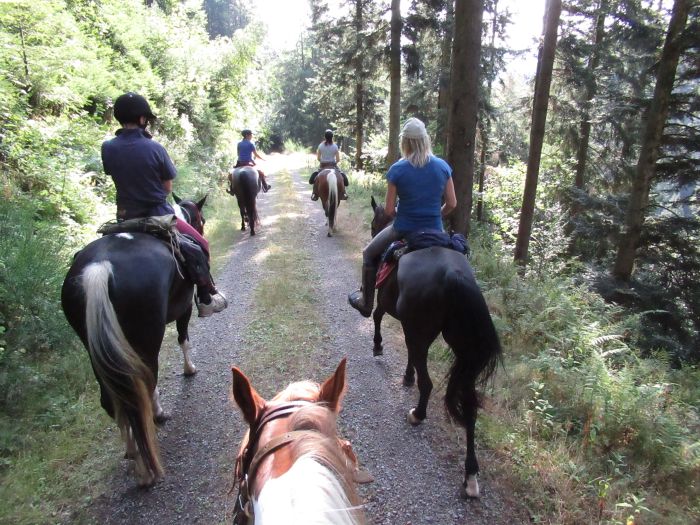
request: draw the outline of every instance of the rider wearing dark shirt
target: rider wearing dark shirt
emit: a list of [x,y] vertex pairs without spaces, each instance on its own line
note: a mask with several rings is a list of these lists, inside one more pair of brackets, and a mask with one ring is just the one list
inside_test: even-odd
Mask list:
[[[114,115],[122,126],[114,138],[102,143],[102,159],[105,172],[113,178],[117,192],[117,218],[123,220],[135,218],[173,214],[174,210],[165,199],[172,190],[172,182],[177,174],[175,168],[164,147],[154,140],[145,128],[149,122],[155,118],[146,99],[138,94],[129,92],[117,98],[114,105]],[[221,311],[228,306],[226,298],[217,291],[209,274],[208,243],[190,224],[177,218],[177,230],[193,237],[197,244],[181,243],[181,248],[189,274],[197,286],[197,305],[200,317],[205,317]]]

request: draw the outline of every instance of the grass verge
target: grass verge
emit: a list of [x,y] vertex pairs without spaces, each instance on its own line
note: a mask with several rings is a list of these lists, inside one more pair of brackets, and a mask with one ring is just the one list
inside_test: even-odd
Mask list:
[[265,276],[259,281],[254,297],[254,318],[247,328],[244,337],[246,350],[239,366],[261,386],[261,395],[270,396],[286,385],[290,376],[300,380],[310,378],[317,380],[319,375],[326,373],[329,367],[323,366],[327,356],[323,351],[324,335],[327,331],[323,320],[318,314],[319,305],[312,285],[318,278],[313,269],[311,253],[306,249],[308,235],[304,216],[299,215],[299,203],[292,185],[292,177],[288,171],[282,170],[275,175],[275,192],[278,192],[272,215],[262,218],[266,229],[276,229],[275,235],[268,236],[268,245],[259,254],[260,275]]

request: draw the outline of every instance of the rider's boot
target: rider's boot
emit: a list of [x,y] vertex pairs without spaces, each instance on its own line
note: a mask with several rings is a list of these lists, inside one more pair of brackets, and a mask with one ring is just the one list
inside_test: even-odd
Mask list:
[[259,175],[260,177],[263,190],[265,192],[270,191],[268,190],[272,188],[272,186],[267,183],[266,180],[265,175],[262,171],[258,170]]
[[364,317],[369,317],[373,310],[375,290],[377,267],[363,264],[362,271],[362,285],[361,289],[354,292],[348,296],[348,300],[351,306],[358,310]]
[[195,302],[198,309],[198,317],[208,317],[223,310],[228,306],[228,302],[226,298],[222,293],[217,291],[213,284],[206,285],[199,285],[197,288],[197,292]]

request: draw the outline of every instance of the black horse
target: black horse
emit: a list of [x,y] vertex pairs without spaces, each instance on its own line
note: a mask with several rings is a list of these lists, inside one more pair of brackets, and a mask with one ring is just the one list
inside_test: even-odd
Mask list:
[[255,228],[258,222],[258,216],[256,204],[256,199],[261,187],[261,182],[257,171],[254,167],[246,166],[235,168],[229,175],[229,193],[236,197],[241,216],[241,231],[245,231],[245,226],[246,222],[249,224],[251,237],[255,235]]
[[[178,342],[184,355],[184,375],[193,375],[197,371],[190,359],[188,324],[192,313],[193,283],[186,279],[169,246],[152,235],[144,233],[115,233],[98,238],[77,253],[63,283],[61,299],[65,316],[89,352],[91,363],[100,387],[102,407],[117,423],[126,444],[126,456],[134,461],[138,485],[149,486],[162,477],[163,473],[157,445],[155,423],[164,421],[167,417],[160,405],[157,386],[158,374],[158,357],[166,325],[176,320]],[[198,202],[178,201],[183,214],[197,231],[202,233],[204,220],[201,213],[206,197]]]
[[[433,387],[427,368],[428,349],[440,333],[453,352],[454,358],[448,377],[445,399],[446,410],[454,420],[466,429],[467,449],[463,486],[464,496],[479,497],[479,489],[476,475],[479,469],[476,457],[474,435],[479,400],[476,387],[484,384],[495,370],[501,355],[500,342],[485,301],[466,258],[461,252],[439,247],[431,247],[405,254],[400,258],[398,266],[378,290],[377,306],[372,316],[375,324],[374,355],[382,355],[381,321],[386,312],[401,322],[408,354],[408,360],[403,382],[405,386],[412,386],[417,375],[419,395],[418,405],[409,411],[408,421],[416,426],[425,419],[429,397]],[[371,199],[374,215],[371,228],[373,236],[391,222],[383,207]]]

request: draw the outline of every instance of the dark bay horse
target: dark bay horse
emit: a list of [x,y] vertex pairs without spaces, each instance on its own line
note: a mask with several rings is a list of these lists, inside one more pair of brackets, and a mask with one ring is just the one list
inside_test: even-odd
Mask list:
[[[184,375],[192,375],[197,371],[191,361],[188,325],[192,313],[193,283],[185,278],[168,245],[151,235],[144,233],[117,233],[104,236],[92,242],[76,254],[63,284],[61,299],[65,316],[89,352],[91,363],[100,387],[102,408],[116,421],[126,445],[127,458],[133,459],[138,485],[149,486],[164,476],[157,445],[155,422],[163,422],[167,417],[159,403],[158,382],[158,357],[167,322],[177,321],[178,342],[184,355]],[[179,206],[194,228],[202,234],[204,220],[201,213],[206,197],[198,202],[180,201]]]
[[268,401],[262,398],[251,385],[249,379],[237,368],[233,366],[233,396],[249,426],[240,448],[236,463],[236,481],[239,485],[239,495],[233,521],[234,525],[258,523],[315,523],[351,525],[365,523],[365,517],[355,487],[355,481],[359,478],[356,458],[349,443],[338,436],[336,420],[345,390],[346,359],[343,359],[334,373],[321,385],[307,381],[294,383]]
[[340,196],[345,193],[345,186],[342,177],[336,169],[322,169],[318,174],[314,183],[314,193],[318,195],[324,210],[327,221],[328,229],[327,236],[331,237],[335,231],[336,220],[337,216],[337,210],[340,204]]
[[235,168],[229,173],[229,193],[236,197],[242,221],[241,226],[241,231],[245,231],[245,226],[246,222],[249,224],[251,237],[255,235],[255,228],[259,220],[256,204],[256,199],[261,187],[261,182],[259,178],[258,172],[254,167],[244,166],[243,167]]
[[[429,397],[433,387],[427,368],[428,349],[440,333],[453,352],[454,358],[449,374],[444,402],[448,412],[455,421],[466,429],[467,451],[462,494],[471,497],[480,497],[476,476],[479,469],[476,457],[474,433],[479,399],[476,389],[477,385],[484,385],[495,369],[501,357],[501,345],[487,306],[467,259],[462,253],[446,248],[432,247],[407,253],[400,258],[398,267],[378,290],[376,307],[373,316],[375,326],[374,343],[374,355],[382,354],[381,320],[386,312],[401,322],[408,354],[408,359],[403,381],[405,386],[412,386],[417,378],[419,397],[417,406],[409,411],[408,422],[416,426],[425,419]],[[372,229],[373,236],[392,221],[372,197],[373,214]]]

